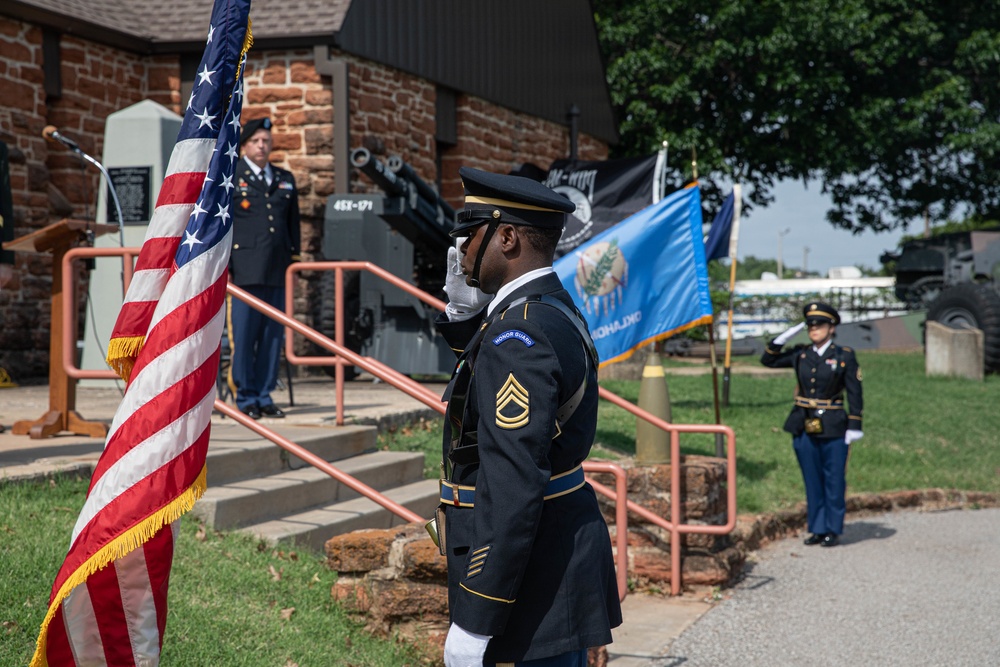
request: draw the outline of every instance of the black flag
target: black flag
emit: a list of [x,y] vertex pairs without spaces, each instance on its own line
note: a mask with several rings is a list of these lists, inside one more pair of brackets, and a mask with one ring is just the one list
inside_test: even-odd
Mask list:
[[568,218],[567,226],[557,248],[557,256],[561,256],[622,220],[660,200],[662,193],[662,175],[665,169],[665,154],[661,152],[650,156],[602,161],[584,161],[558,160],[552,163],[544,184],[567,197],[577,205],[575,213]]

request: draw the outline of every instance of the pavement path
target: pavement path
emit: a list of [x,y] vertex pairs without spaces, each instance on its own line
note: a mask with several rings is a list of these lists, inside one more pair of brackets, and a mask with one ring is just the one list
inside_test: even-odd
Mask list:
[[805,547],[799,538],[776,542],[753,555],[747,576],[723,600],[682,632],[662,658],[645,663],[651,667],[778,667],[935,666],[948,667],[1000,665],[1000,510],[905,511],[849,520],[840,547]]

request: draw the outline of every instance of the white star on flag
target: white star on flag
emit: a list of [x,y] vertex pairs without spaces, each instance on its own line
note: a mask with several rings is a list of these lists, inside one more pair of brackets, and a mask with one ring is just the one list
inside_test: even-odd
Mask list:
[[212,42],[214,33],[214,25],[210,25],[210,27],[207,39],[206,44],[210,44]]
[[235,144],[230,144],[225,154],[226,156],[230,157],[231,163],[239,156],[237,148]]
[[235,114],[230,122],[230,124],[234,126],[234,130],[238,130],[240,125],[240,118],[239,114]]
[[204,66],[202,71],[197,73],[199,80],[199,85],[206,82],[210,85],[213,85],[211,79],[211,75],[215,74],[215,70],[208,70],[207,64]]
[[202,244],[202,241],[198,239],[195,235],[185,230],[185,239],[181,244],[188,246],[189,250],[193,250],[194,245],[198,244]]
[[207,210],[202,208],[200,205],[200,201],[195,202],[195,207],[192,212],[191,216],[197,221],[199,215],[204,214],[202,213],[207,213]]
[[232,182],[232,174],[224,175],[223,180],[219,187],[221,187],[227,190],[227,192],[235,186]]
[[207,107],[206,107],[201,114],[194,114],[194,117],[199,119],[199,129],[207,125],[210,129],[214,129],[212,122],[216,116],[208,114]]
[[218,204],[219,211],[212,217],[220,218],[223,225],[229,224],[227,223],[228,217],[231,217],[228,211],[229,206],[227,205],[223,208],[222,204]]

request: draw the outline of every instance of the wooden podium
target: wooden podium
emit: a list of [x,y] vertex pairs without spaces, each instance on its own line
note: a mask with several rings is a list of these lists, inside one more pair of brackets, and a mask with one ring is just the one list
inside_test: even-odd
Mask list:
[[[62,342],[63,328],[62,260],[65,253],[81,240],[85,240],[89,230],[96,236],[117,231],[116,225],[97,224],[79,220],[65,219],[3,244],[3,249],[38,254],[52,252],[51,316],[49,365],[49,410],[36,421],[24,420],[13,423],[12,433],[19,435],[28,435],[33,439],[47,438],[63,431],[68,431],[75,434],[104,438],[108,431],[108,426],[101,422],[84,420],[75,410],[76,380],[67,375],[63,366]],[[75,295],[64,295],[71,300]]]

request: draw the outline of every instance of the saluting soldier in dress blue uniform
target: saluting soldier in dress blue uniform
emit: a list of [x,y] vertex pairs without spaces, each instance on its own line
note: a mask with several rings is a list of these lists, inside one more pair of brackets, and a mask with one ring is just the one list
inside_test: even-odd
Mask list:
[[[806,545],[836,546],[842,533],[845,514],[846,470],[850,444],[863,437],[862,424],[863,403],[861,371],[852,348],[835,345],[833,341],[836,326],[841,321],[838,312],[827,303],[813,302],[803,307],[805,321],[778,336],[766,348],[760,361],[766,366],[776,368],[794,368],[798,384],[793,408],[783,428],[793,435],[793,445],[802,473],[806,490],[809,537],[804,541]],[[781,351],[784,344],[807,325],[811,344]],[[846,391],[847,405],[843,398]]]
[[451,626],[445,645],[446,667],[490,665],[586,666],[588,648],[611,643],[611,629],[622,622],[609,533],[592,488],[585,482],[581,465],[588,455],[595,436],[598,394],[596,354],[585,324],[550,264],[567,215],[576,207],[567,199],[531,179],[461,168],[466,204],[451,235],[464,240],[449,252],[446,290],[450,301],[437,326],[460,357],[445,398],[449,403],[444,432],[442,494],[437,520],[442,552],[447,556]]
[[[291,262],[299,260],[300,226],[298,195],[292,173],[268,163],[272,143],[270,118],[250,120],[243,129],[241,139],[244,155],[235,171],[236,187],[233,198],[233,244],[229,268],[231,282],[278,309],[285,310],[285,271]],[[282,418],[286,414],[274,404],[270,395],[276,386],[284,330],[282,325],[237,299],[229,298],[229,332],[231,351],[230,377],[235,387],[237,408],[254,419],[266,416]]]

